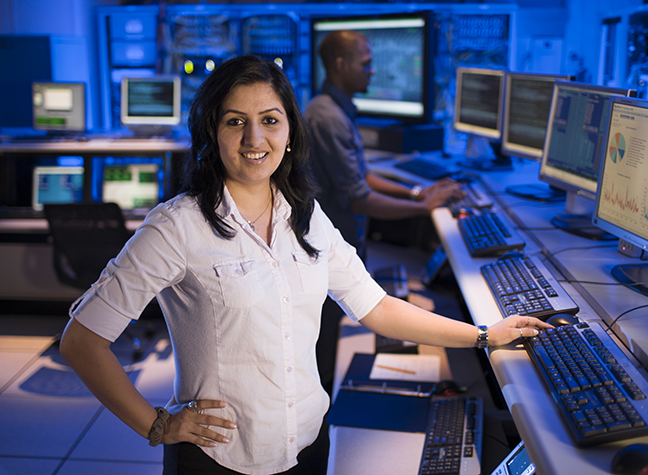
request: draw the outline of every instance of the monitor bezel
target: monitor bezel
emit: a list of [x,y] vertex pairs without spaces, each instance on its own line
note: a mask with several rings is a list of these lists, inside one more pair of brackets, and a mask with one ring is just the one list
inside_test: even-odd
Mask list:
[[[580,196],[592,201],[595,200],[598,187],[598,180],[593,182],[589,180],[582,178],[580,184],[573,181],[567,181],[567,173],[550,166],[547,162],[548,158],[547,156],[552,133],[550,125],[552,121],[558,98],[558,88],[569,88],[601,93],[609,93],[611,98],[616,96],[625,97],[635,91],[628,89],[583,83],[579,82],[558,80],[554,82],[554,89],[552,95],[552,103],[550,109],[542,156],[540,162],[539,179],[560,190]],[[565,177],[561,178],[557,173],[563,173]],[[570,178],[575,176],[571,173],[569,173]]]
[[[32,126],[34,130],[50,132],[73,132],[71,133],[85,132],[87,128],[86,123],[87,119],[86,108],[86,85],[82,82],[37,81],[36,81],[31,85],[32,105]],[[58,127],[50,125],[45,126],[37,124],[37,107],[35,103],[35,96],[37,87],[45,88],[49,87],[54,88],[61,88],[80,89],[78,93],[81,103],[73,102],[73,109],[81,115],[81,123],[78,127],[65,125]]]
[[[557,80],[573,81],[573,76],[562,74],[553,74],[526,72],[518,72],[508,71],[505,75],[505,82],[503,96],[502,112],[503,116],[502,123],[502,135],[501,139],[502,145],[502,153],[506,155],[518,157],[540,162],[542,157],[543,148],[538,149],[524,145],[509,141],[509,126],[510,116],[511,94],[512,90],[511,83],[514,79],[530,79],[551,82],[553,91],[553,83]],[[549,115],[545,125],[545,137],[546,135],[546,127],[549,121]]]
[[[120,119],[122,124],[128,126],[175,126],[181,123],[181,77],[174,75],[153,75],[151,76],[126,76],[122,77],[121,82]],[[173,114],[170,116],[152,116],[128,115],[128,109],[129,100],[128,93],[128,87],[130,83],[143,82],[171,82],[173,85]]]
[[[473,135],[497,142],[501,141],[503,120],[503,101],[505,82],[506,69],[493,67],[467,66],[461,65],[456,68],[456,86],[454,104],[453,128],[458,132]],[[497,130],[491,129],[460,121],[461,97],[460,93],[463,80],[463,75],[467,73],[472,74],[495,75],[500,77],[500,88],[498,102],[498,107]]]
[[[320,92],[321,84],[316,83],[315,73],[317,69],[317,65],[322,63],[315,33],[317,24],[324,23],[334,23],[346,22],[351,23],[367,21],[392,20],[402,19],[406,20],[419,19],[423,21],[423,51],[422,58],[423,64],[421,109],[421,114],[400,114],[393,111],[376,112],[375,110],[365,110],[362,99],[354,97],[352,101],[357,108],[357,118],[364,118],[389,119],[405,123],[416,123],[421,124],[429,122],[432,109],[429,79],[431,78],[430,69],[432,65],[430,51],[431,44],[430,37],[430,20],[432,12],[427,10],[397,13],[393,12],[385,13],[379,13],[371,15],[363,14],[358,15],[345,13],[339,15],[311,16],[310,21],[311,65],[311,75],[310,86],[311,98]],[[344,28],[336,28],[328,30],[356,29],[348,23]],[[398,102],[385,100],[384,105],[395,104]]]
[[599,211],[600,211],[601,195],[598,191],[601,187],[606,162],[605,158],[609,140],[609,129],[612,118],[613,109],[615,104],[638,106],[646,109],[648,114],[648,100],[637,98],[621,96],[612,96],[609,101],[608,116],[605,139],[605,145],[603,149],[604,156],[600,164],[598,176],[597,187],[594,210],[592,214],[592,224],[604,231],[609,233],[627,242],[644,250],[648,250],[648,236],[644,237],[638,235],[611,222],[600,216]]

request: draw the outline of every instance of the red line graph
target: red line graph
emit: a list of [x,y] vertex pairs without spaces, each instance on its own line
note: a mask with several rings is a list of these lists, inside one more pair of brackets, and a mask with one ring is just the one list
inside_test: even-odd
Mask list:
[[638,213],[639,209],[636,198],[629,198],[628,193],[628,189],[626,188],[624,197],[622,193],[615,192],[615,184],[613,183],[611,187],[608,189],[603,190],[603,201],[608,203],[619,208],[623,211],[628,211],[634,213]]

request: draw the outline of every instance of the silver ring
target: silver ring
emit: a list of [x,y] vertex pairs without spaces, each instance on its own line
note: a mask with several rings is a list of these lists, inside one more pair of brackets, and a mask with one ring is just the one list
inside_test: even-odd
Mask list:
[[519,328],[521,338],[522,337],[524,337],[522,330],[522,328]]
[[194,413],[198,413],[199,411],[197,402],[192,400],[192,401],[189,402],[186,407],[187,410]]

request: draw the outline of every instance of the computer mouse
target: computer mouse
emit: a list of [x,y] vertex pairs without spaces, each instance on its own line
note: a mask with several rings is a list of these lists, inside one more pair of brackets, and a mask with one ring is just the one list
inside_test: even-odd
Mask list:
[[648,475],[648,444],[636,443],[625,447],[615,454],[612,461],[611,468],[613,474],[622,475]]
[[503,260],[521,258],[525,256],[522,252],[514,251],[509,251],[499,256],[498,260]]
[[578,318],[572,315],[568,314],[557,314],[548,318],[545,322],[555,327],[558,327],[568,325],[573,325],[579,323]]
[[450,396],[455,395],[461,392],[465,391],[465,389],[461,388],[457,383],[451,380],[441,380],[435,384],[432,390],[433,394],[437,395]]

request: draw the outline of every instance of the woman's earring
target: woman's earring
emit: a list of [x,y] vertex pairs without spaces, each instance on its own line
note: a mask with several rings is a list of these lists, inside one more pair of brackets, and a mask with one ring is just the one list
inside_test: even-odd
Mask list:
[[286,147],[286,151],[289,152],[291,152],[290,142],[288,142]]

